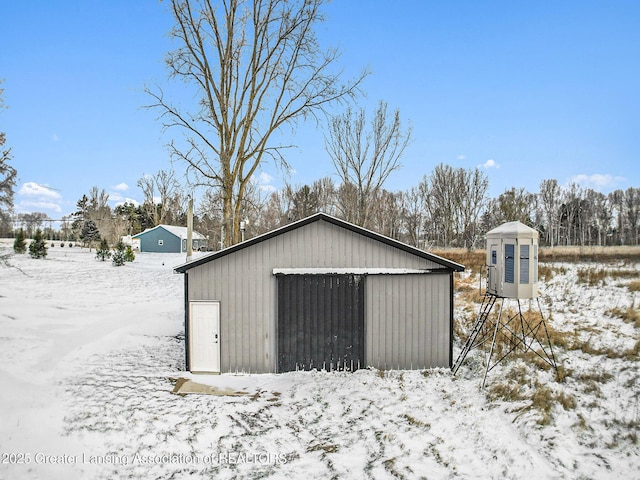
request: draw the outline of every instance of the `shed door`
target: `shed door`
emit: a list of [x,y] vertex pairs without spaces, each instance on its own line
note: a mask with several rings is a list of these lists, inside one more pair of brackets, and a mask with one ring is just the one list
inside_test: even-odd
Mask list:
[[497,244],[491,244],[490,249],[490,264],[488,267],[488,290],[491,292],[496,293],[498,288],[499,277],[498,254],[498,248],[499,248]]
[[278,372],[300,370],[323,369],[328,370],[354,370],[364,366],[364,276],[351,274],[343,275],[278,275]]
[[191,372],[212,373],[220,373],[220,306],[219,302],[190,302],[189,307],[189,368]]

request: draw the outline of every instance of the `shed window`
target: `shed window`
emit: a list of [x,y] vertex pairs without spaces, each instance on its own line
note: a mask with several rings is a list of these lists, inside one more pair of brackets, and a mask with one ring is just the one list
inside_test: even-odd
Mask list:
[[158,245],[161,246],[163,246],[163,239],[159,239],[158,241]]
[[496,265],[497,263],[497,252],[496,250],[492,250],[491,253],[491,263],[492,265]]
[[529,284],[529,271],[530,273],[529,263],[530,257],[529,259],[530,252],[529,245],[520,245],[520,284]]
[[505,283],[514,283],[514,257],[515,245],[511,244],[505,244],[505,262],[504,266],[505,270]]

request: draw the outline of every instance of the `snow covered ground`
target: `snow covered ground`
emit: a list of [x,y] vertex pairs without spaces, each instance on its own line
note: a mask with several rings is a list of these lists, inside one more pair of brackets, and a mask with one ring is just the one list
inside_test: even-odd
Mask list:
[[[0,479],[113,478],[293,478],[564,479],[640,479],[640,366],[637,353],[640,328],[607,312],[640,304],[627,286],[631,278],[606,280],[593,288],[577,282],[578,265],[559,264],[559,272],[544,285],[544,305],[552,310],[551,326],[571,340],[555,349],[567,376],[558,383],[553,374],[517,359],[492,371],[486,391],[479,388],[483,371],[480,352],[473,353],[455,378],[447,370],[382,372],[364,369],[353,373],[302,372],[279,375],[243,375],[195,376],[183,372],[183,277],[172,272],[172,267],[185,261],[183,255],[139,254],[134,262],[118,268],[98,260],[87,250],[56,245],[45,260],[34,260],[26,255],[10,255],[9,266],[0,266]],[[239,393],[231,396],[177,395],[172,393],[177,378],[186,378]],[[0,255],[11,253],[11,241],[0,241]],[[456,316],[467,316],[459,298]]]

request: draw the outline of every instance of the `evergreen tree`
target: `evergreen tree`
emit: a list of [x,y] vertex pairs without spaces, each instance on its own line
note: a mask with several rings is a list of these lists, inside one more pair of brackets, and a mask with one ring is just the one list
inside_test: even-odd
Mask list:
[[80,236],[80,238],[84,243],[89,245],[90,250],[91,250],[93,243],[99,239],[100,239],[100,234],[98,228],[93,220],[88,220],[84,222]]
[[127,245],[126,248],[124,256],[125,261],[128,262],[133,262],[135,259],[135,255],[131,246],[132,245]]
[[22,254],[26,253],[26,237],[23,229],[21,228],[17,233],[14,242],[14,247],[13,245],[14,251],[15,253]]
[[112,262],[114,266],[123,266],[126,260],[125,246],[121,239],[116,245],[115,250],[112,257]]
[[37,229],[33,239],[29,246],[29,253],[31,257],[37,259],[46,257],[47,253],[47,248],[43,236],[41,229]]
[[102,238],[99,246],[96,252],[96,258],[101,259],[99,260],[105,261],[106,259],[111,257],[111,253],[107,240],[104,238]]

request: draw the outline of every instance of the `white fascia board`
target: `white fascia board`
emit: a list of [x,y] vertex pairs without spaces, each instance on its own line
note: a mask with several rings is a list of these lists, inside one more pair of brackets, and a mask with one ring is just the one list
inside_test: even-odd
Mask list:
[[301,267],[297,268],[273,268],[273,275],[284,275],[324,275],[331,274],[386,275],[417,274],[425,274],[432,273],[432,270],[423,269],[401,268],[351,268],[315,267]]

